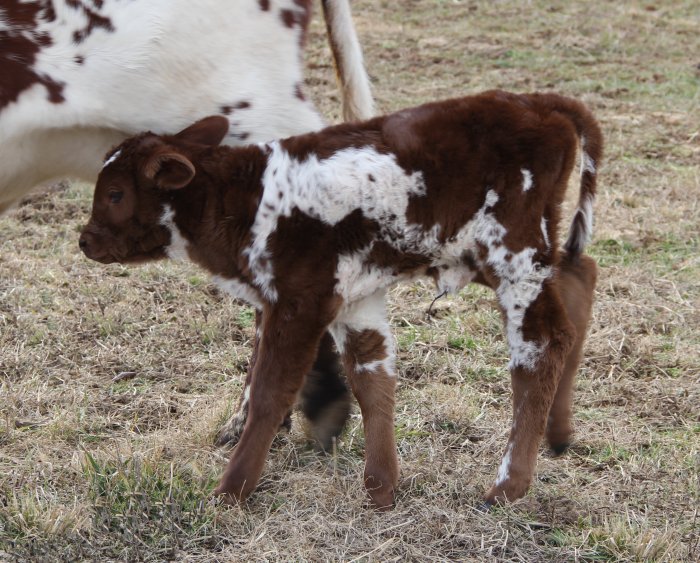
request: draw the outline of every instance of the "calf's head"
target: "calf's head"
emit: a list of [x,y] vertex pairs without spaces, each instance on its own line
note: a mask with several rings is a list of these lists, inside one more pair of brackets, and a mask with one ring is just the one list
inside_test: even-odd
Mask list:
[[159,136],[152,133],[145,133],[129,139],[108,153],[105,163],[97,179],[91,216],[80,237],[79,246],[88,258],[104,263],[133,263],[147,261],[165,257],[165,248],[170,244],[170,230],[162,224],[165,209],[175,190],[181,190],[190,184],[197,174],[196,157],[202,150],[220,144],[228,130],[229,122],[221,116],[212,116],[199,121],[173,136]]

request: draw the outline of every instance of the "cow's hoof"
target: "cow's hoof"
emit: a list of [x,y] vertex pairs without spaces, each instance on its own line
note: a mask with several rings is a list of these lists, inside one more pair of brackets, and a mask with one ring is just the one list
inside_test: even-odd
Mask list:
[[218,447],[222,447],[227,446],[231,447],[238,443],[245,424],[245,417],[240,415],[240,413],[236,413],[232,418],[221,427],[215,439],[215,445]]
[[565,443],[555,444],[551,444],[550,446],[553,453],[555,457],[557,457],[563,454],[567,451],[570,446],[570,442],[563,442]]
[[308,426],[308,433],[318,450],[325,452],[332,452],[335,439],[340,435],[343,430],[350,413],[351,408],[349,400],[343,398],[327,405],[313,420],[309,420]]

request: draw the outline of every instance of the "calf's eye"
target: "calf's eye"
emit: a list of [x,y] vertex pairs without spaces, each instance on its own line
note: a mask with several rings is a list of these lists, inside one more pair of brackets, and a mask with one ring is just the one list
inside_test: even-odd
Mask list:
[[109,194],[109,199],[111,203],[118,203],[122,200],[123,196],[123,192],[121,191],[110,191]]

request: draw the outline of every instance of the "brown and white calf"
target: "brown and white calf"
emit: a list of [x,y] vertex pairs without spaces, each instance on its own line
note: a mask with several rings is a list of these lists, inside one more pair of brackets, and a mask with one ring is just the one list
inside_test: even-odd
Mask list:
[[[207,118],[171,137],[146,133],[128,140],[110,153],[97,181],[92,216],[79,242],[87,257],[105,263],[135,263],[167,257],[192,260],[207,269],[219,286],[254,305],[261,313],[259,348],[252,375],[247,422],[216,493],[243,500],[258,483],[271,441],[298,394],[324,334],[329,330],[341,355],[350,386],[361,407],[366,440],[365,486],[377,507],[392,505],[399,473],[393,427],[395,384],[394,348],[385,308],[386,290],[397,281],[430,275],[440,291],[455,292],[472,280],[494,288],[505,322],[513,390],[513,425],[495,483],[485,496],[488,503],[517,499],[525,494],[534,473],[538,446],[546,428],[551,446],[561,448],[569,439],[571,388],[590,311],[596,265],[581,253],[591,233],[593,197],[603,138],[594,119],[581,103],[552,94],[517,95],[494,91],[475,96],[428,104],[357,124],[346,124],[281,141],[240,148],[217,147],[229,127],[225,119]],[[580,202],[562,255],[557,248],[560,208],[580,140],[582,151]]]

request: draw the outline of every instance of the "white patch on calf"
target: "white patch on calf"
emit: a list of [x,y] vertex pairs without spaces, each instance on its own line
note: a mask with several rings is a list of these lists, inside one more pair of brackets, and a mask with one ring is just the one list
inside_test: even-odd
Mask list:
[[110,164],[114,162],[121,154],[121,150],[122,149],[118,150],[107,159],[104,163],[102,168],[104,169],[106,167]]
[[357,372],[375,372],[381,367],[387,375],[395,377],[395,360],[394,343],[386,315],[385,301],[386,295],[385,291],[378,291],[368,297],[354,303],[346,305],[341,309],[334,322],[330,325],[329,330],[335,341],[337,349],[341,355],[344,353],[347,336],[349,332],[360,332],[364,330],[373,330],[377,332],[383,337],[386,357],[380,360],[373,360],[362,364],[358,364],[355,368]]
[[[252,243],[244,252],[248,259],[254,279],[269,300],[276,301],[277,295],[267,241],[276,228],[279,218],[290,216],[294,208],[329,225],[335,225],[358,208],[366,218],[375,220],[386,230],[385,237],[397,239],[404,235],[407,226],[405,216],[410,197],[426,195],[426,187],[421,173],[408,174],[397,164],[395,155],[378,153],[373,147],[349,148],[338,151],[328,158],[322,160],[312,153],[303,161],[296,160],[275,141],[267,145],[270,153],[263,179],[263,194],[251,231]],[[340,256],[337,292],[347,298],[354,283],[348,283],[345,277],[349,275],[358,278],[364,266],[360,256]],[[370,274],[383,286],[389,285],[393,279],[385,277],[385,273],[374,271]],[[367,290],[358,292],[350,300],[362,297],[376,290],[376,285]]]
[[499,468],[495,485],[499,486],[505,482],[510,477],[509,473],[512,457],[513,445],[512,441],[508,446]]
[[174,220],[174,211],[170,205],[165,205],[163,213],[160,220],[160,224],[167,228],[170,232],[171,238],[170,244],[164,248],[168,257],[175,260],[188,260],[189,256],[187,250],[188,242],[181,234]]
[[216,275],[212,277],[212,282],[223,291],[237,299],[241,299],[260,310],[261,310],[263,305],[257,293],[248,285],[235,278],[226,278]]
[[335,292],[342,297],[347,303],[353,303],[372,295],[378,288],[390,286],[395,280],[392,270],[388,268],[381,268],[368,263],[369,246],[357,252],[350,254],[339,255],[336,271],[336,282]]
[[487,249],[487,261],[501,281],[496,291],[499,301],[506,314],[506,328],[511,357],[509,368],[521,367],[533,370],[542,352],[542,345],[532,341],[524,341],[522,327],[525,315],[529,306],[541,293],[543,284],[551,275],[552,271],[551,267],[542,267],[532,261],[537,249],[533,248],[526,248],[517,253],[510,252],[503,242],[506,230],[488,210],[498,201],[498,195],[491,189],[487,194],[485,206],[476,214],[474,221],[476,226],[475,239]]
[[522,188],[523,192],[526,192],[532,188],[533,184],[533,177],[532,172],[528,170],[523,168],[521,172],[523,176],[523,186]]
[[551,246],[547,229],[547,219],[544,217],[542,217],[540,226],[546,248],[550,250]]

